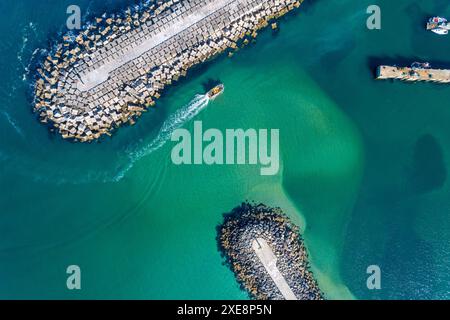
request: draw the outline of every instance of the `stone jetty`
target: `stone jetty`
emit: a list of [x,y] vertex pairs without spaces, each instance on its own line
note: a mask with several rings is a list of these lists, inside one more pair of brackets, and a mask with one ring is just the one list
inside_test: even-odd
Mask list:
[[450,70],[446,69],[436,69],[421,67],[404,67],[390,66],[382,65],[377,68],[377,79],[381,80],[386,79],[395,79],[405,81],[413,82],[420,81],[440,83],[450,83]]
[[224,223],[219,226],[217,239],[220,252],[233,272],[242,288],[247,291],[252,298],[260,300],[279,300],[288,299],[311,300],[323,300],[323,294],[319,288],[309,268],[307,252],[298,229],[279,208],[271,208],[262,204],[256,205],[248,203],[244,203],[231,212],[224,215]]
[[[225,51],[237,49],[240,43],[257,36],[258,30],[274,23],[275,19],[300,6],[302,0],[166,0],[164,1],[152,1],[147,5],[138,9],[131,8],[122,13],[113,15],[104,15],[86,26],[78,33],[73,36],[67,35],[45,59],[37,70],[35,89],[34,109],[41,122],[48,124],[64,138],[82,142],[93,141],[105,135],[111,135],[113,130],[126,123],[131,124],[149,108],[153,106],[165,87],[185,76],[190,68],[212,58]],[[276,28],[277,24],[272,24],[272,28]]]

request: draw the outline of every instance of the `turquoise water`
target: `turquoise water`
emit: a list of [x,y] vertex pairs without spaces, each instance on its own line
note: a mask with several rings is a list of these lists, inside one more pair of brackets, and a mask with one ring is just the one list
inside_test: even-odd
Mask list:
[[[246,199],[281,207],[302,227],[314,270],[321,286],[329,298],[420,298],[450,298],[450,251],[449,186],[447,180],[450,147],[448,122],[450,110],[445,103],[450,97],[450,88],[439,85],[373,81],[373,67],[380,61],[410,62],[425,59],[436,65],[450,65],[447,55],[450,45],[448,39],[423,31],[423,22],[430,14],[450,15],[450,8],[446,1],[377,1],[382,10],[382,31],[370,31],[365,28],[366,10],[371,1],[307,1],[297,13],[282,19],[280,33],[263,32],[255,43],[242,50],[231,59],[220,58],[191,72],[188,78],[169,89],[161,101],[132,127],[121,128],[114,137],[95,144],[83,145],[62,141],[37,122],[27,99],[30,60],[43,52],[62,29],[70,1],[34,1],[1,2],[1,34],[0,139],[0,298],[86,298],[191,299],[248,298],[237,286],[232,274],[222,263],[215,241],[215,229],[223,214]],[[258,166],[174,166],[169,158],[173,143],[166,140],[171,129],[180,125],[192,131],[194,119],[203,121],[204,128],[279,128],[282,169],[275,177],[261,177]],[[212,103],[190,103],[210,80],[219,80],[226,84],[226,93]],[[77,1],[84,12],[94,15],[124,7],[127,1]],[[78,264],[82,271],[82,290],[74,293],[66,289],[66,266]],[[380,265],[382,272],[382,289],[374,293],[366,288],[366,267],[373,264]]]

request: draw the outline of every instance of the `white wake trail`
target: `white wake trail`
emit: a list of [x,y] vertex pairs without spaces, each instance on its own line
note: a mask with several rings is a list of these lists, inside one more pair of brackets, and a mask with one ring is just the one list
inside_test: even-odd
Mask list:
[[18,125],[15,120],[11,117],[9,113],[8,113],[4,110],[1,111],[5,118],[8,122],[22,138],[24,138],[24,134],[22,130]]
[[196,95],[194,99],[188,104],[179,110],[169,116],[167,120],[163,124],[156,138],[140,149],[132,151],[128,151],[129,162],[125,168],[123,169],[115,176],[114,181],[120,181],[133,166],[136,161],[154,152],[164,146],[170,139],[173,132],[178,129],[191,120],[208,106],[210,99],[205,95]]

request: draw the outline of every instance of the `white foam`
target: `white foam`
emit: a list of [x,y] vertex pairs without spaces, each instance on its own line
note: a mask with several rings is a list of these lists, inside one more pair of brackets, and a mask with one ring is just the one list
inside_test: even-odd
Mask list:
[[130,159],[126,167],[123,169],[115,176],[114,181],[120,181],[133,166],[136,161],[154,152],[164,146],[170,138],[173,132],[178,129],[191,120],[203,110],[206,108],[209,102],[209,98],[205,95],[196,95],[194,99],[188,104],[176,112],[170,115],[166,121],[163,124],[156,138],[146,145],[136,150],[129,150],[128,155]]

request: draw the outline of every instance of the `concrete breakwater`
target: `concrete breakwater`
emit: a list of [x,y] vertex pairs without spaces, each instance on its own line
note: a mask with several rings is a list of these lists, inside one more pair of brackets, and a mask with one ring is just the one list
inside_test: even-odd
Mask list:
[[247,37],[256,37],[258,30],[267,26],[271,20],[275,19],[300,6],[302,0],[167,0],[154,2],[139,10],[128,9],[123,14],[99,17],[73,38],[65,35],[63,42],[57,45],[53,53],[49,54],[38,70],[38,75],[35,85],[35,95],[34,108],[41,122],[51,125],[63,138],[83,142],[95,140],[106,134],[110,135],[113,130],[126,123],[134,124],[135,120],[145,112],[147,108],[153,106],[165,87],[185,76],[191,67],[212,58],[230,48],[236,50],[239,41]]
[[226,263],[234,273],[242,288],[247,291],[252,298],[260,300],[278,300],[285,299],[318,300],[323,299],[323,295],[317,284],[309,267],[307,252],[297,226],[291,223],[286,215],[279,208],[270,208],[262,204],[256,205],[244,203],[229,213],[224,215],[224,223],[219,226],[217,239],[220,252],[224,256]]
[[418,82],[423,81],[427,82],[444,83],[450,83],[450,69],[435,69],[419,67],[404,67],[390,66],[382,65],[377,68],[377,73],[376,77],[378,80],[393,79],[412,82]]

